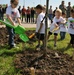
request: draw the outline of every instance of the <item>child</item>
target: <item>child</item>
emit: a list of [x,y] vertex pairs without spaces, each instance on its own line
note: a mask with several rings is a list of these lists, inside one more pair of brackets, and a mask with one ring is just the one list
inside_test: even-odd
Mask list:
[[[18,4],[18,0],[11,0],[11,2],[10,0],[11,4],[6,10],[6,14],[7,18],[14,27],[15,25],[15,20],[17,19],[18,22],[21,26],[21,22],[19,18],[20,18],[20,15],[18,9],[16,8]],[[15,47],[14,40],[14,29],[9,27],[7,27],[9,35],[9,42],[8,43],[10,47],[8,48],[10,49],[14,47]]]
[[[62,15],[62,11],[60,9],[58,9],[55,11],[55,16],[53,20],[52,26],[51,24],[50,30],[48,34],[48,39],[50,37],[50,35],[52,35],[52,33],[54,33],[54,47],[56,47],[57,35],[58,35],[60,29],[59,29],[61,22],[63,22],[63,18],[61,16]],[[57,29],[55,29],[56,27]],[[54,29],[55,29],[55,30]]]
[[41,22],[43,19],[45,15],[45,13],[43,13],[43,7],[41,5],[37,5],[36,7],[36,11],[38,15],[37,20],[36,32],[36,36],[38,40],[38,45],[36,47],[37,49],[40,48],[40,41],[41,39],[43,46],[44,44],[44,39],[45,29],[45,25],[44,21],[42,22]]
[[61,40],[64,40],[65,39],[65,35],[67,31],[67,27],[65,23],[66,23],[66,13],[62,12],[62,16],[63,18],[64,24],[60,24],[60,34]]
[[71,16],[72,17],[68,18],[68,33],[69,33],[71,38],[70,43],[74,49],[74,9],[71,9]]

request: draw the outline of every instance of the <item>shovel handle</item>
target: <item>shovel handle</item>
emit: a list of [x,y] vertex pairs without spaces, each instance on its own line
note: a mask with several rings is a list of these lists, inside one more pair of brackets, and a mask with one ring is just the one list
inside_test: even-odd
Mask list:
[[59,29],[59,27],[57,27],[53,29],[52,32],[53,32]]
[[8,23],[5,21],[0,20],[0,22],[9,27],[15,29],[15,26],[14,26],[9,23]]
[[30,35],[29,38],[30,39],[35,36],[35,33],[34,33]]

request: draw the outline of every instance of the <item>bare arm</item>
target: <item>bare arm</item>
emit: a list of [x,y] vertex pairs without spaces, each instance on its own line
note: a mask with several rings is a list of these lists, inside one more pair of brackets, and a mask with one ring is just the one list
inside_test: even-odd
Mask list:
[[15,24],[12,19],[8,14],[7,17],[10,22],[14,27],[15,25]]
[[40,23],[40,27],[38,31],[38,33],[39,33],[43,25],[43,23]]
[[21,21],[20,18],[17,18],[17,20],[19,24],[20,25],[21,25]]

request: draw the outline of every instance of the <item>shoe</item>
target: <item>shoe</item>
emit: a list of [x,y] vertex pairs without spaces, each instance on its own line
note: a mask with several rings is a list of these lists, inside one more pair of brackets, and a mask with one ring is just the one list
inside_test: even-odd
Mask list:
[[8,49],[16,48],[16,47],[15,43],[14,45],[11,45]]
[[15,46],[11,46],[7,49],[11,49],[16,47]]
[[58,45],[54,44],[54,48],[55,47]]
[[68,47],[72,46],[71,42],[70,44],[69,42],[68,44],[67,48]]
[[44,46],[43,45],[39,48],[42,50],[44,50]]
[[73,49],[74,48],[74,44],[72,44]]
[[40,45],[39,44],[35,47],[38,48]]
[[36,50],[39,51],[40,51],[40,47],[39,43],[36,47]]

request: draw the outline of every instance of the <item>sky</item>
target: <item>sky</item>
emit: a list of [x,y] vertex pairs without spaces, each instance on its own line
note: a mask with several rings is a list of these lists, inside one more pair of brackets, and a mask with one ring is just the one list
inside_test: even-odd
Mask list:
[[[27,9],[27,6],[34,7],[38,4],[45,5],[46,5],[46,0],[19,0],[19,5],[23,6],[24,5]],[[62,0],[49,0],[49,7],[51,4],[54,10],[56,6],[57,8],[61,3]],[[10,5],[10,0],[0,0],[0,4],[6,4]],[[64,0],[65,2],[66,7],[67,6],[69,1],[71,1],[71,5],[73,6],[74,4],[74,0]]]

